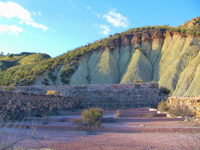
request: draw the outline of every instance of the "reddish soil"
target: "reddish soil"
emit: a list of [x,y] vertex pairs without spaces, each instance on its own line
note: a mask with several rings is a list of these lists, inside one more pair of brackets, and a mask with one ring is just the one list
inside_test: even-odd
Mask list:
[[[116,119],[110,118],[113,114],[111,112],[107,112],[107,116],[106,121],[115,121],[108,123],[102,123],[102,127],[96,129],[96,133],[92,132],[86,132],[90,130],[86,127],[81,129],[85,131],[77,131],[75,126],[73,124],[73,119],[81,116],[76,112],[63,116],[59,116],[51,117],[48,125],[42,125],[42,118],[35,118],[35,121],[32,122],[30,117],[25,123],[24,121],[22,127],[19,122],[18,125],[12,124],[15,128],[8,128],[9,132],[6,134],[11,136],[17,134],[17,139],[30,135],[29,137],[22,141],[18,143],[15,147],[16,150],[29,149],[38,149],[47,148],[55,150],[138,150],[142,149],[146,150],[151,149],[160,150],[189,149],[187,150],[193,149],[200,150],[200,127],[195,127],[193,123],[184,122],[183,119],[179,118],[172,119],[164,117],[156,118],[130,118],[124,117]],[[131,113],[131,111],[126,111],[123,113]],[[35,129],[34,131],[32,127]]]
[[[35,149],[48,148],[56,150],[114,150],[119,150],[150,149],[162,150],[187,149],[199,149],[200,145],[199,143],[200,139],[200,134],[188,133],[187,134],[183,133],[161,133],[157,132],[153,133],[115,133],[111,132],[103,133],[96,133],[96,135],[89,135],[85,132],[66,131],[36,130],[33,136],[23,141],[18,144],[18,149],[28,148],[31,149]],[[21,132],[26,132],[25,130]]]

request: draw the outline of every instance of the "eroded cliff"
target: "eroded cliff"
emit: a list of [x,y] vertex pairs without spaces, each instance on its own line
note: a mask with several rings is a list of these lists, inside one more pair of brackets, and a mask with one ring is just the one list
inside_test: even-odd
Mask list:
[[72,76],[69,85],[94,84],[129,83],[133,83],[137,80],[142,80],[145,82],[156,81],[162,86],[166,87],[172,91],[174,95],[186,95],[184,96],[200,94],[200,42],[199,38],[191,36],[183,36],[177,33],[173,33],[173,34],[168,31],[164,32],[164,33],[159,30],[151,37],[146,32],[139,38],[138,36],[126,37],[112,41],[112,45],[115,47],[112,50],[108,47],[104,47],[97,51],[91,54],[86,55],[79,63],[78,68]]

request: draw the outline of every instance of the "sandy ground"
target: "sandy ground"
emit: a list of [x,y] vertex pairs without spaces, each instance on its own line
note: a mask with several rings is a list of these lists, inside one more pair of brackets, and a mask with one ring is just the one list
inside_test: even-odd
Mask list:
[[[16,139],[20,139],[22,137],[26,137],[25,139],[17,144],[14,149],[16,150],[31,149],[39,149],[46,148],[56,150],[146,150],[150,149],[161,150],[189,149],[187,150],[193,149],[200,150],[200,133],[190,132],[185,133],[163,132],[144,132],[138,133],[128,132],[124,133],[110,132],[97,132],[96,134],[83,131],[73,131],[50,129],[30,129],[32,128],[27,129],[21,128],[20,130],[11,128],[10,127],[7,133],[7,136],[16,135]],[[152,126],[150,127],[157,126],[162,127],[166,124],[166,127],[175,127],[173,126],[185,127],[188,125],[183,122],[142,122],[147,126]],[[109,123],[107,124],[103,124],[103,126],[108,126],[112,127],[121,123]],[[136,126],[141,123],[133,123],[129,122],[126,126]],[[126,128],[125,124],[123,128]],[[127,128],[131,130],[131,127]]]
[[[118,118],[113,121],[115,122],[104,122],[100,128],[96,129],[96,132],[87,132],[89,131],[87,127],[81,129],[85,130],[76,130],[76,126],[73,125],[73,118],[78,118],[81,116],[77,112],[69,114],[66,116],[51,116],[50,121],[47,125],[43,125],[44,118],[30,118],[25,121],[12,124],[12,128],[10,127],[4,127],[6,126],[0,128],[0,150],[3,143],[2,141],[9,143],[13,142],[18,141],[12,149],[17,150],[45,150],[49,149],[54,150],[147,150],[151,149],[158,150],[200,150],[200,127],[196,127],[194,123],[188,122],[184,122],[177,118],[173,119],[167,118],[137,118]],[[110,114],[106,117],[109,121]]]

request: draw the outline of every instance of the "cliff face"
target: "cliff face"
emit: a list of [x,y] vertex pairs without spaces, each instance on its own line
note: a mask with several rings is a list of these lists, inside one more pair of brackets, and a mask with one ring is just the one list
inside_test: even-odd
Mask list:
[[95,52],[91,54],[86,55],[79,63],[78,68],[72,76],[69,85],[97,84],[116,84],[133,83],[137,80],[142,80],[146,82],[156,81],[162,86],[166,87],[172,91],[173,95],[186,96],[196,95],[200,94],[200,42],[199,38],[190,36],[183,36],[177,33],[172,34],[167,31],[163,33],[159,30],[151,37],[146,32],[139,38],[138,36],[126,37],[112,41],[112,45],[115,47],[112,50],[108,47],[101,48],[100,50]]

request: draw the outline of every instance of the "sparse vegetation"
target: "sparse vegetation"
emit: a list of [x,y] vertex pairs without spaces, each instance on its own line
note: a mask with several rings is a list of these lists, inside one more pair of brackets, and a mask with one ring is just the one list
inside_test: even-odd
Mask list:
[[164,87],[161,86],[159,89],[161,93],[168,94],[168,96],[171,92],[168,88]]
[[165,112],[169,111],[169,105],[168,107],[167,102],[162,100],[158,105],[158,107],[157,107],[160,112]]
[[42,84],[46,85],[47,87],[49,84],[48,79],[45,78],[42,82]]
[[12,86],[8,86],[3,89],[5,91],[15,91],[16,89],[16,88]]
[[138,84],[139,83],[144,83],[142,79],[134,79],[134,83]]
[[115,114],[115,118],[119,118],[121,113],[120,114],[120,110],[118,109]]
[[56,76],[52,74],[54,73],[50,72],[49,71],[48,76],[55,84],[56,78]]
[[46,94],[47,95],[58,95],[58,92],[54,90],[48,90]]
[[[13,126],[13,129],[12,129],[7,125],[2,125],[5,123],[10,123],[10,120],[5,120],[5,118],[9,118],[5,115],[7,115],[4,110],[5,109],[0,109],[0,150],[9,150],[16,149],[16,145],[26,139],[27,139],[34,134],[35,130],[35,128],[31,128],[31,130],[27,132],[27,135],[22,135],[20,130],[22,129],[22,126],[24,122],[24,117],[21,123],[19,124],[19,117],[18,120],[14,122],[14,123],[20,125],[18,126]],[[11,123],[13,124],[13,122]]]
[[173,116],[183,116],[181,117],[189,116],[190,117],[195,116],[195,112],[192,110],[187,106],[182,106],[179,105],[175,106],[171,106],[169,110],[169,113]]

